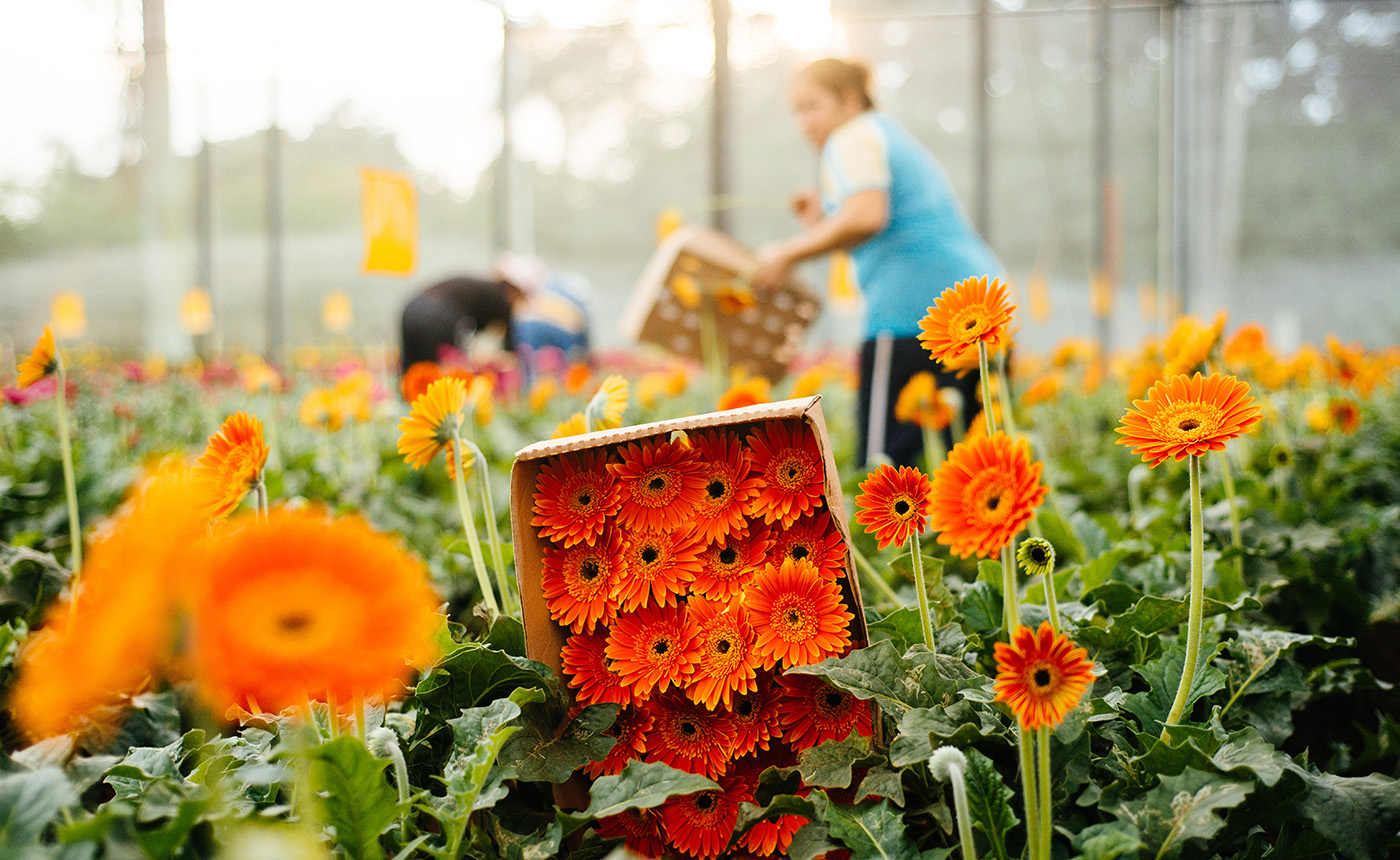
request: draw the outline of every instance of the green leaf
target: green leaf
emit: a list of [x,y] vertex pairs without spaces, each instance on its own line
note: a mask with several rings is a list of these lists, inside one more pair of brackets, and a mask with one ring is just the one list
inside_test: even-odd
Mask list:
[[609,817],[630,809],[646,809],[658,806],[671,797],[720,788],[718,784],[708,778],[676,769],[663,763],[632,760],[618,775],[601,777],[594,781],[590,791],[591,801],[583,816],[594,819]]
[[1020,822],[1010,805],[1015,792],[1006,785],[990,759],[975,749],[965,749],[968,764],[965,773],[968,805],[975,829],[980,829],[989,841],[994,855],[1001,860],[1008,860],[1009,856],[1004,837]]
[[1188,769],[1180,775],[1164,777],[1159,785],[1136,800],[1121,805],[1115,812],[1118,818],[1135,826],[1150,850],[1154,847],[1158,857],[1176,856],[1190,840],[1208,841],[1224,827],[1226,821],[1214,813],[1218,810],[1227,810],[1243,803],[1252,788],[1248,784],[1224,780],[1217,774]]
[[357,738],[346,736],[310,749],[310,782],[313,792],[324,793],[318,800],[325,821],[334,827],[336,844],[352,860],[378,860],[385,857],[378,838],[397,818],[397,795],[387,782],[384,773],[387,763],[374,757]]
[[825,788],[845,788],[850,786],[852,779],[852,766],[867,758],[870,752],[870,739],[853,733],[844,740],[832,740],[799,752],[797,768],[805,784]]
[[484,644],[512,656],[523,658],[527,656],[524,629],[522,622],[510,615],[499,615],[491,626],[484,640]]
[[563,836],[563,830],[559,821],[551,821],[543,830],[526,834],[518,833],[505,827],[496,819],[492,819],[497,855],[502,860],[552,860],[559,855]]
[[175,815],[156,827],[136,830],[136,838],[148,860],[170,860],[183,848],[195,827],[203,820],[206,813],[214,806],[215,800],[212,794],[201,788],[196,795],[187,797],[180,801]]
[[1073,845],[1080,853],[1082,860],[1117,860],[1125,855],[1136,857],[1139,850],[1146,847],[1142,842],[1134,825],[1123,821],[1097,824],[1087,827],[1074,836]]
[[886,714],[898,718],[910,709],[950,705],[961,696],[991,701],[991,680],[970,668],[955,657],[931,652],[921,645],[914,645],[901,657],[887,639],[839,658],[829,658],[818,663],[789,669],[789,673],[819,675],[858,698],[875,700]]
[[[1138,717],[1144,732],[1153,733],[1160,731],[1170,710],[1180,684],[1185,663],[1185,647],[1180,645],[1173,645],[1160,656],[1141,667],[1133,667],[1148,683],[1150,692],[1129,694],[1124,698],[1123,708]],[[1182,714],[1183,721],[1189,720],[1194,703],[1203,697],[1213,694],[1225,688],[1225,675],[1210,663],[1222,647],[1219,643],[1205,642],[1200,650],[1197,666]]]
[[937,746],[946,744],[962,748],[983,738],[1005,734],[1006,727],[999,712],[987,704],[966,699],[961,699],[946,707],[920,708],[906,712],[900,719],[898,733],[890,747],[890,759],[893,766],[902,767],[926,760]]
[[522,658],[476,643],[467,643],[448,654],[424,676],[415,689],[415,697],[426,710],[441,718],[453,718],[464,709],[472,708],[522,687],[552,686],[555,682],[551,670],[543,664]]
[[824,818],[830,836],[841,841],[851,850],[854,857],[870,860],[918,860],[920,852],[906,834],[902,814],[887,801],[849,806],[832,803],[826,806]]
[[1090,591],[1109,581],[1123,559],[1132,554],[1127,548],[1115,547],[1107,552],[1079,566],[1077,570],[1085,592]]
[[544,697],[536,688],[514,690],[509,698],[496,700],[486,707],[463,710],[460,718],[449,721],[454,733],[454,749],[444,766],[442,780],[447,790],[446,796],[429,798],[426,808],[437,819],[443,839],[443,845],[429,849],[438,857],[454,860],[460,856],[462,842],[467,835],[471,813],[476,809],[490,807],[507,794],[498,777],[488,788],[494,764],[501,749],[510,737],[520,730],[519,726],[507,725],[520,715],[520,706],[516,700],[533,701]]
[[904,653],[911,645],[923,643],[922,625],[919,616],[919,610],[915,607],[902,607],[892,611],[883,617],[867,624],[870,642],[888,641],[897,653]]
[[76,803],[78,798],[63,772],[55,768],[44,768],[36,771],[14,773],[0,777],[0,857],[23,857],[38,843],[46,827],[62,809]]
[[960,609],[964,622],[975,632],[988,633],[1000,630],[1003,625],[1004,602],[1002,596],[995,586],[979,579],[963,588]]
[[1382,860],[1388,856],[1388,843],[1400,829],[1400,782],[1375,774],[1366,777],[1350,778],[1306,771],[1290,762],[1290,770],[1304,778],[1308,786],[1307,792],[1295,802],[1295,807],[1305,820],[1310,821],[1319,833],[1334,843],[1342,855],[1353,860]]
[[902,808],[905,803],[905,797],[902,779],[902,771],[880,766],[870,768],[865,777],[861,782],[855,796],[858,801],[869,797],[886,798],[890,800],[897,806]]
[[605,757],[616,741],[602,733],[614,723],[620,707],[612,703],[601,703],[588,706],[569,722],[560,736],[556,737],[557,721],[552,717],[549,709],[539,704],[526,705],[522,715],[523,729],[508,741],[501,751],[498,762],[514,776],[522,781],[563,783],[581,766]]
[[1003,583],[1003,571],[1000,561],[985,559],[978,562],[976,581],[988,584],[1000,594],[1004,592]]
[[[1114,614],[1106,628],[1087,626],[1079,628],[1076,635],[1079,642],[1092,650],[1114,650],[1128,647],[1138,637],[1150,637],[1187,622],[1189,614],[1189,599],[1176,600],[1145,594],[1128,610],[1120,614]],[[1209,598],[1203,598],[1203,618],[1219,614],[1260,609],[1259,601],[1245,595],[1234,603],[1225,603]],[[1101,587],[1085,598],[1095,597],[1105,589]]]
[[[921,555],[924,567],[924,579],[928,592],[928,597],[934,626],[939,626],[951,620],[955,600],[943,581],[944,559]],[[892,559],[889,564],[892,570],[904,579],[914,582],[911,553],[906,553]],[[923,641],[921,636],[908,644]]]

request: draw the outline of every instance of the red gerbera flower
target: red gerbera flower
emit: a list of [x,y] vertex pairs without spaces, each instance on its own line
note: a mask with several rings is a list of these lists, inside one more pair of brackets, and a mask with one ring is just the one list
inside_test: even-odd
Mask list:
[[679,595],[686,593],[702,566],[700,554],[704,547],[703,542],[689,529],[664,530],[643,528],[631,531],[622,548],[620,573],[617,579],[617,598],[623,612],[631,612],[649,605],[675,605]]
[[699,557],[700,566],[692,586],[693,593],[714,599],[727,600],[738,597],[744,587],[763,566],[770,550],[770,529],[759,520],[748,520],[746,528],[730,534],[724,543],[711,543],[703,549]]
[[668,799],[660,808],[667,837],[673,845],[698,860],[710,860],[722,854],[728,846],[734,830],[743,796],[731,780],[720,779],[721,790],[710,790]]
[[652,714],[644,708],[625,707],[619,713],[613,725],[604,734],[618,741],[603,759],[585,765],[584,770],[590,778],[620,774],[629,761],[642,758],[646,751],[646,735],[652,727]]
[[756,651],[768,669],[780,662],[787,667],[810,664],[841,653],[851,644],[849,625],[854,616],[846,609],[837,583],[822,578],[810,562],[785,559],[780,566],[768,563],[747,589],[744,599],[756,632]]
[[1078,703],[1084,692],[1093,682],[1093,663],[1088,659],[1086,650],[1078,647],[1063,633],[1055,633],[1050,623],[1045,620],[1035,632],[1024,626],[1017,626],[1010,643],[995,643],[995,654],[998,673],[994,685],[996,692],[995,701],[1005,701],[1016,715],[1023,730],[1058,726]]
[[694,435],[692,443],[703,463],[704,489],[694,512],[696,528],[706,542],[723,541],[728,535],[739,532],[745,525],[744,509],[747,503],[758,495],[762,481],[750,472],[750,458],[739,439],[721,431]]
[[672,693],[655,696],[645,704],[653,720],[646,742],[649,761],[659,761],[682,770],[714,778],[726,772],[732,760],[735,735],[732,716],[726,711],[713,711],[678,694]]
[[562,669],[569,686],[578,690],[576,697],[581,704],[593,704],[603,702],[614,702],[625,705],[634,704],[644,700],[645,696],[638,698],[630,687],[624,684],[605,652],[608,639],[608,629],[600,626],[595,632],[574,634],[568,638],[561,651]]
[[812,564],[823,577],[833,581],[845,575],[846,569],[846,544],[833,522],[828,511],[822,511],[800,519],[790,528],[777,534],[774,538],[769,553],[769,561],[780,565],[784,559],[805,560]]
[[704,493],[705,481],[703,465],[696,450],[677,443],[646,440],[641,443],[630,443],[621,448],[622,463],[608,463],[607,468],[617,479],[621,492],[622,503],[617,520],[626,528],[674,529],[691,521],[694,507]]
[[814,435],[801,421],[767,421],[751,432],[748,438],[753,472],[762,478],[763,485],[758,495],[748,502],[745,513],[751,517],[761,516],[767,524],[778,522],[786,529],[801,516],[819,506],[825,487],[824,464]]
[[734,695],[729,711],[733,718],[733,724],[735,731],[734,758],[742,758],[758,751],[769,749],[769,740],[780,736],[778,707],[779,692],[769,672],[758,672],[756,680],[756,686],[753,691]]
[[582,542],[591,543],[601,534],[608,519],[618,513],[622,503],[621,490],[613,476],[607,469],[607,452],[599,450],[565,454],[544,464],[538,478],[531,525],[540,529],[541,538],[557,542],[566,547]]
[[809,823],[809,819],[800,815],[781,815],[775,820],[759,822],[739,838],[737,845],[760,857],[767,857],[775,854],[785,854],[798,830]]
[[633,808],[598,820],[599,835],[606,839],[622,838],[628,851],[646,858],[659,858],[667,855],[667,847],[661,833],[663,822],[660,808],[638,809]]
[[542,590],[550,610],[551,617],[576,633],[593,630],[599,623],[609,623],[619,608],[616,585],[622,560],[623,546],[618,529],[608,527],[593,544],[580,543],[564,548],[546,545],[543,555]]
[[880,464],[859,486],[861,491],[857,498],[857,523],[865,526],[866,533],[877,535],[878,549],[883,550],[893,544],[906,544],[911,534],[919,534],[926,526],[933,498],[933,488],[928,476],[918,469]]
[[688,601],[688,612],[699,628],[699,646],[702,656],[686,691],[691,700],[713,709],[721,704],[729,708],[734,694],[752,691],[756,686],[755,676],[758,661],[753,651],[754,634],[743,605],[694,597]]
[[830,684],[819,676],[802,674],[788,674],[778,678],[777,682],[780,692],[778,708],[780,724],[785,738],[795,749],[807,749],[828,740],[844,740],[853,730],[863,736],[870,736],[873,730],[870,704]]
[[684,605],[668,607],[649,606],[633,614],[620,615],[608,636],[605,654],[612,662],[612,668],[637,699],[647,699],[654,691],[661,692],[673,685],[682,688],[688,683],[701,656],[698,644],[698,628],[688,616]]

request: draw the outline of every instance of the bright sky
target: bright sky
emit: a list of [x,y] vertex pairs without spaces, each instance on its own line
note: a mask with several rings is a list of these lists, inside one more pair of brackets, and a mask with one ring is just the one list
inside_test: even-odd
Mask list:
[[[500,126],[494,115],[499,86],[501,23],[498,0],[406,0],[392,4],[373,0],[166,0],[173,145],[177,153],[192,154],[203,135],[215,141],[241,137],[268,126],[273,113],[272,80],[277,79],[277,117],[293,135],[301,135],[347,104],[352,115],[367,124],[393,130],[407,159],[457,189],[469,188],[499,146]],[[82,170],[109,173],[118,161],[125,62],[118,51],[140,49],[140,0],[0,0],[0,183],[32,184],[52,166],[56,142],[73,152]],[[712,47],[706,0],[509,0],[512,17],[526,26],[575,27],[620,20],[622,8],[630,25],[661,28],[641,61],[659,73],[699,80],[709,73]],[[789,47],[817,51],[834,39],[828,0],[733,0],[734,15],[773,14],[777,36]],[[521,105],[516,119],[544,143],[524,157],[557,162],[562,158],[562,133],[552,106],[535,101]]]

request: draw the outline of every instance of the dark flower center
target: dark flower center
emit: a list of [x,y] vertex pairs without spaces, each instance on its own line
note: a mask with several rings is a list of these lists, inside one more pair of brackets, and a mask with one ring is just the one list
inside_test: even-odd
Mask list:
[[998,508],[1001,498],[999,494],[994,494],[989,496],[986,503],[988,509],[994,511]]
[[586,493],[581,493],[577,499],[579,506],[587,506],[591,504],[592,498],[590,494]]
[[1036,546],[1031,549],[1029,554],[1032,561],[1037,565],[1044,565],[1048,560],[1048,555],[1041,546]]
[[737,550],[731,547],[725,547],[719,551],[719,559],[722,564],[727,565],[731,565],[735,563],[738,557]]
[[1033,677],[1034,684],[1038,687],[1045,687],[1049,685],[1051,681],[1051,673],[1045,668],[1035,670]]
[[591,582],[599,576],[600,570],[596,561],[590,559],[586,561],[580,566],[579,575],[580,579],[586,582]]
[[844,697],[839,693],[835,691],[829,691],[824,694],[825,704],[828,709],[835,709],[843,703]]
[[678,728],[681,734],[687,737],[693,737],[698,734],[698,728],[693,722],[687,721],[683,721],[679,724]]
[[727,489],[727,485],[722,481],[717,479],[708,484],[707,489],[709,496],[714,499],[721,498],[725,493]]
[[659,640],[654,643],[653,648],[654,653],[658,655],[665,655],[669,650],[669,643],[665,640]]
[[800,560],[806,558],[810,555],[810,548],[804,545],[794,545],[789,552],[790,557],[795,560]]
[[285,631],[291,633],[299,632],[312,625],[312,620],[308,615],[299,613],[291,615],[283,616],[279,621],[279,626]]
[[746,699],[742,699],[734,706],[734,712],[740,716],[747,718],[753,714],[754,706],[752,700]]
[[788,611],[786,618],[788,624],[794,626],[798,625],[802,620],[801,615],[797,610],[793,609]]
[[894,510],[897,515],[901,517],[906,516],[909,512],[911,508],[908,502],[902,499],[895,503]]
[[703,811],[709,811],[714,805],[714,800],[712,796],[708,794],[703,794],[696,800],[695,804],[697,808]]
[[642,551],[640,556],[644,563],[648,565],[655,563],[660,556],[659,552],[655,547],[647,546]]
[[665,477],[657,476],[651,479],[648,483],[648,487],[653,491],[660,491],[664,489],[666,485]]
[[978,324],[978,320],[975,318],[971,318],[966,321],[964,326],[966,330],[972,330],[976,328]]
[[715,649],[721,654],[726,654],[730,651],[732,646],[730,641],[724,639],[718,640],[715,645]]
[[787,476],[789,480],[793,480],[798,477],[799,471],[794,464],[789,464],[787,468]]
[[1200,426],[1200,422],[1193,418],[1187,419],[1179,423],[1179,429],[1186,433],[1194,430]]

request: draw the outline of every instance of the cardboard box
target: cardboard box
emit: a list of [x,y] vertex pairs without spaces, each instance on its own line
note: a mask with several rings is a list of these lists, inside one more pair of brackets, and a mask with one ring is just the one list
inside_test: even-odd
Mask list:
[[642,273],[621,322],[622,334],[639,342],[655,344],[667,350],[703,363],[704,322],[708,316],[728,367],[745,367],[749,372],[776,381],[784,377],[790,363],[800,349],[807,331],[821,311],[820,298],[795,279],[771,294],[753,296],[750,306],[726,311],[721,296],[750,294],[746,279],[757,263],[753,251],[720,232],[697,226],[685,226],[676,231],[661,244]]
[[[825,467],[825,501],[838,531],[846,543],[846,575],[838,581],[844,603],[853,616],[849,629],[853,649],[869,644],[858,580],[849,547],[850,537],[841,487],[818,396],[803,398],[539,442],[517,452],[511,475],[511,515],[515,561],[528,657],[550,667],[562,676],[561,652],[569,632],[553,620],[542,587],[544,549],[548,543],[531,524],[533,497],[542,466],[551,457],[576,451],[615,446],[636,440],[660,437],[667,440],[676,431],[697,431],[715,428],[728,428],[745,434],[754,426],[773,420],[802,420],[815,437]],[[556,787],[556,799],[564,806],[582,807],[588,803],[586,783],[580,773],[568,782]],[[880,723],[875,704],[871,702],[877,741]]]

